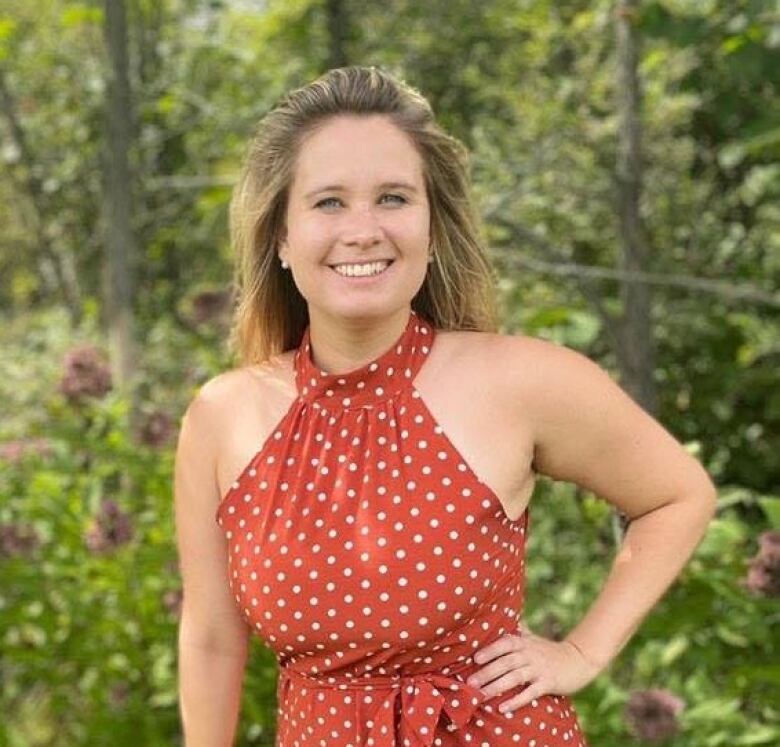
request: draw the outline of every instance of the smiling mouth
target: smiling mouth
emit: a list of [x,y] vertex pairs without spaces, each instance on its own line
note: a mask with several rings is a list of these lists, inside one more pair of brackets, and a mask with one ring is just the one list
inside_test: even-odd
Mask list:
[[[341,277],[348,278],[371,278],[376,277],[384,273],[394,262],[393,258],[388,260],[378,260],[373,262],[357,263],[340,263],[336,265],[328,265],[332,270]],[[345,271],[340,272],[337,268],[340,267],[344,268],[350,266],[375,266],[373,265],[386,264],[379,271],[359,272],[354,272],[350,273]]]

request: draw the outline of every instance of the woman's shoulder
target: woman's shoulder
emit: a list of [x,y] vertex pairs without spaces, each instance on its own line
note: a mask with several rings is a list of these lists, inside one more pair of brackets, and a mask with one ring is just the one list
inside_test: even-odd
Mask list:
[[542,368],[547,365],[560,363],[565,360],[573,361],[578,358],[586,358],[583,354],[568,346],[549,340],[521,333],[508,333],[465,330],[438,330],[437,335],[443,343],[442,347],[454,355],[482,360],[488,359],[494,364],[507,364],[511,366],[521,364],[525,366],[531,365],[535,368]]
[[197,409],[211,413],[215,417],[231,419],[242,411],[263,408],[275,399],[287,395],[294,384],[294,377],[292,361],[292,350],[277,355],[260,363],[238,366],[221,372],[202,383],[190,404],[190,409]]
[[201,451],[213,463],[221,496],[241,467],[256,450],[256,445],[265,439],[272,425],[289,406],[295,395],[295,383],[288,354],[282,354],[275,359],[258,364],[241,366],[221,372],[202,384],[185,413],[185,422],[189,421],[188,429],[193,438],[204,444]]
[[526,334],[481,332],[483,331],[441,331],[440,363],[445,369],[458,370],[459,375],[470,376],[488,384],[500,399],[519,402],[530,415],[529,405],[535,402],[540,405],[543,400],[561,401],[560,394],[572,387],[586,386],[592,379],[602,377],[606,372],[586,355],[564,344]]

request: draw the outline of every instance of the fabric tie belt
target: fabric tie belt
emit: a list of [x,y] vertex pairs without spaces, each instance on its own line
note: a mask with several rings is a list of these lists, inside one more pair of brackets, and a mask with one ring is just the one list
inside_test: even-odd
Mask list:
[[[323,682],[322,678],[307,676],[283,667],[280,673],[281,680],[294,679],[311,687],[332,690],[356,689],[382,692],[387,691],[373,718],[365,743],[365,747],[431,747],[435,736],[435,729],[443,710],[455,728],[462,728],[469,722],[478,706],[491,697],[451,675],[465,668],[471,663],[467,662],[457,668],[451,667],[447,675],[437,672],[421,673],[395,677],[375,677],[348,679],[339,679],[337,683]],[[395,719],[396,705],[400,695],[400,719],[397,725]]]

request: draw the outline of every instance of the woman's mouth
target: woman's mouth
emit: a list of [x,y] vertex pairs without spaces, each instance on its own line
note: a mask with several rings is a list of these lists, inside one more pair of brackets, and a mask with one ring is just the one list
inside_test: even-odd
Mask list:
[[374,262],[349,264],[344,263],[330,266],[333,271],[345,280],[363,282],[370,281],[385,274],[388,268],[393,264],[394,260],[383,260]]

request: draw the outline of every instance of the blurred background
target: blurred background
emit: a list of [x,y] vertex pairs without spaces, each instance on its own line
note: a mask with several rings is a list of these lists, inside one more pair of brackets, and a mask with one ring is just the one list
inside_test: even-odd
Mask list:
[[[500,290],[502,333],[536,335],[577,349],[594,359],[700,459],[719,487],[719,512],[692,560],[611,667],[573,699],[592,747],[659,743],[686,746],[780,745],[778,629],[780,586],[780,292],[780,4],[774,0],[385,0],[211,0],[0,0],[0,688],[0,746],[181,745],[177,699],[176,638],[181,595],[174,538],[172,487],[173,455],[181,413],[204,381],[235,364],[226,346],[233,292],[227,208],[240,157],[255,124],[283,93],[337,66],[372,63],[398,75],[429,98],[442,125],[469,147],[474,191]],[[621,524],[607,503],[571,484],[539,482],[528,552],[527,624],[546,636],[563,637],[585,611],[602,584],[621,537]],[[256,639],[245,679],[237,745],[273,745],[276,672],[274,656]]]

